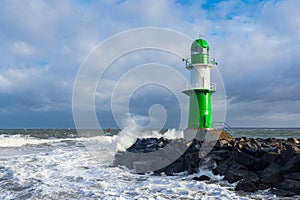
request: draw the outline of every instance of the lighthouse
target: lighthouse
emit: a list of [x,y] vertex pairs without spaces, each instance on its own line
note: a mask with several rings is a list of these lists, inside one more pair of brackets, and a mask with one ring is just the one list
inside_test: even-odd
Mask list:
[[198,139],[205,137],[205,133],[213,128],[212,115],[211,96],[216,90],[216,84],[210,81],[210,72],[213,67],[217,64],[215,60],[209,57],[209,46],[207,41],[201,38],[194,40],[191,46],[191,59],[183,59],[186,63],[186,69],[190,71],[190,83],[187,88],[187,89],[182,92],[190,97],[189,106],[188,127],[185,133],[185,139],[186,137],[190,138],[195,136]]

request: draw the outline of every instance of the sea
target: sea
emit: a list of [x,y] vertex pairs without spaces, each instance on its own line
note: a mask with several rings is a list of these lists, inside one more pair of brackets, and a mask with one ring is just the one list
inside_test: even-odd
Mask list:
[[[235,185],[224,181],[222,176],[216,176],[209,170],[203,168],[196,174],[188,175],[184,172],[172,176],[148,174],[138,175],[124,167],[116,167],[112,166],[116,152],[127,148],[135,142],[136,138],[147,137],[155,137],[178,138],[182,137],[182,131],[173,129],[160,131],[152,130],[138,130],[134,128],[125,128],[124,130],[112,129],[110,135],[105,135],[106,130],[101,130],[49,129],[0,129],[0,199],[93,199],[193,199],[284,199],[273,194],[268,190],[259,191],[254,193],[247,193],[233,190]],[[232,130],[236,137],[264,137],[286,138],[291,137],[300,138],[300,129],[267,129],[240,128]],[[208,175],[212,180],[202,182],[193,180],[193,176]]]

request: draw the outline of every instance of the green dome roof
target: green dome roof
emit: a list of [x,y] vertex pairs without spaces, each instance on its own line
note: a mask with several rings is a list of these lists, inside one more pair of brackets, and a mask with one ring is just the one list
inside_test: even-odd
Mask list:
[[191,49],[193,49],[195,47],[199,47],[209,49],[209,46],[206,40],[202,39],[199,39],[195,40],[192,44]]

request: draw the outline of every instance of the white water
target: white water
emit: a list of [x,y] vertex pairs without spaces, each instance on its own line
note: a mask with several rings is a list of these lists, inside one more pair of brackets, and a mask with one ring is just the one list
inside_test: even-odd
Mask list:
[[[114,155],[117,150],[124,150],[134,142],[136,137],[162,137],[156,132],[145,132],[141,133],[134,129],[129,129],[121,131],[117,136],[110,137],[106,136],[91,137],[89,138],[51,139],[41,139],[25,137],[18,135],[6,137],[0,137],[0,199],[233,199],[266,198],[269,196],[252,195],[238,195],[231,186],[222,181],[220,176],[214,176],[211,172],[202,170],[199,174],[187,176],[183,173],[177,176],[155,176],[150,174],[144,175],[137,175],[130,172],[126,169],[110,166],[114,158]],[[193,177],[205,174],[211,177],[213,181],[205,182],[200,182],[192,180]],[[171,130],[166,133],[166,137],[171,138],[182,137],[181,131]]]

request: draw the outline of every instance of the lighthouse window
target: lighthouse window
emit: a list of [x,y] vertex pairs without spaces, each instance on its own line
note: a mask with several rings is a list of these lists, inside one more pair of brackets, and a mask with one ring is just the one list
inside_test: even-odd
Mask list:
[[193,54],[191,55],[200,54],[207,54],[208,53],[208,49],[199,47],[195,47],[193,48],[191,53]]
[[193,56],[195,54],[200,54],[201,53],[201,49],[203,48],[198,47],[194,47],[192,51]]

